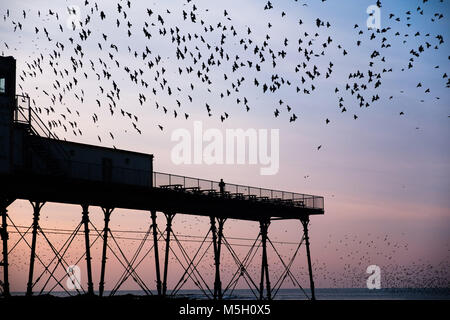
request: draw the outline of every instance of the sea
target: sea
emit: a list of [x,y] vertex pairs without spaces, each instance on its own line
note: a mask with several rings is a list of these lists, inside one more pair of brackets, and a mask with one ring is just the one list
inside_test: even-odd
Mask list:
[[[404,288],[374,289],[370,290],[365,288],[317,288],[315,292],[317,300],[450,300],[450,288]],[[309,289],[302,291],[298,289],[281,289],[277,292],[273,292],[274,300],[306,300],[311,297],[311,293]],[[223,298],[225,300],[257,300],[259,297],[257,292],[247,289],[236,289],[232,292],[226,292]],[[202,291],[198,290],[181,290],[177,292],[176,297],[197,300],[208,299]],[[146,294],[142,291],[132,290],[124,290],[115,292],[115,296],[124,295],[130,295],[141,296]],[[62,297],[68,296],[67,292],[52,292],[51,295]],[[13,295],[24,295],[24,292],[14,292]],[[110,293],[106,290],[103,295],[107,297]],[[76,295],[76,291],[70,293]],[[171,294],[169,290],[168,297]],[[156,294],[156,292],[151,293]]]

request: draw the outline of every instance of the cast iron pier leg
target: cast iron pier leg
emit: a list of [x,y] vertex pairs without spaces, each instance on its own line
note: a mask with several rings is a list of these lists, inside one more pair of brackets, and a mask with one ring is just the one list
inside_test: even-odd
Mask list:
[[33,292],[32,293],[33,285],[33,278],[34,266],[36,246],[37,232],[39,226],[39,222],[40,212],[41,209],[45,203],[46,202],[32,202],[30,201],[33,207],[33,216],[32,237],[31,252],[30,257],[29,272],[29,276],[26,295],[31,296]]
[[170,235],[172,231],[172,220],[174,216],[174,214],[170,213],[164,213],[166,217],[167,222],[166,229],[166,241],[165,260],[163,280],[163,296],[167,295],[166,294],[167,288],[167,282],[168,264],[170,245]]
[[221,245],[223,233],[223,226],[225,219],[221,218],[218,218],[219,227],[218,231],[217,231],[214,217],[210,217],[211,225],[211,229],[213,240],[214,253],[215,267],[215,271],[214,294],[214,299],[222,300],[222,292],[220,272],[220,255]]
[[266,283],[267,299],[270,300],[271,298],[271,292],[269,274],[267,255],[267,237],[268,227],[270,223],[270,221],[262,221],[261,220],[260,225],[262,244],[262,261],[261,272],[260,293],[260,297],[261,301],[263,299],[264,283],[264,274],[266,277]]
[[309,273],[310,284],[311,294],[311,299],[315,301],[315,290],[313,278],[311,261],[310,250],[310,245],[309,240],[308,229],[309,219],[305,219],[307,220],[301,220],[302,225],[303,225],[305,241],[306,248],[307,258]]
[[222,218],[218,218],[219,227],[218,230],[218,236],[217,251],[218,259],[217,263],[219,272],[217,278],[217,273],[216,275],[216,279],[218,294],[218,299],[221,300],[223,296],[222,293],[222,285],[220,275],[220,265],[221,247],[223,235],[223,229],[224,223],[226,219]]
[[158,295],[161,295],[161,287],[160,266],[159,262],[158,241],[158,237],[156,219],[156,211],[152,209],[151,214],[152,223],[153,235],[154,244],[155,260],[156,279],[157,285],[157,289]]
[[88,210],[89,206],[90,205],[84,204],[82,206],[83,213],[82,211],[82,221],[84,225],[85,238],[86,262],[87,266],[88,288],[88,295],[92,295],[94,294],[92,278],[91,257],[90,251],[89,230],[89,214]]
[[210,218],[210,222],[211,226],[210,229],[212,234],[213,246],[214,253],[215,271],[214,293],[213,295],[214,299],[217,299],[218,295],[218,279],[220,279],[220,272],[218,259],[217,236],[217,232],[215,222],[215,217],[211,216]]
[[107,256],[106,258],[107,250],[107,243],[109,230],[109,226],[110,216],[113,210],[114,209],[108,208],[102,208],[105,217],[104,221],[103,240],[103,249],[102,253],[101,270],[100,280],[99,287],[99,296],[101,297],[103,296],[104,288],[104,278],[105,274],[106,262]]
[[10,203],[7,199],[0,199],[0,212],[2,219],[2,225],[0,229],[0,236],[2,241],[3,247],[3,264],[2,262],[4,276],[3,283],[3,292],[4,296],[9,297],[10,295],[9,281],[8,268],[8,249],[7,242],[8,238],[7,225],[7,208]]

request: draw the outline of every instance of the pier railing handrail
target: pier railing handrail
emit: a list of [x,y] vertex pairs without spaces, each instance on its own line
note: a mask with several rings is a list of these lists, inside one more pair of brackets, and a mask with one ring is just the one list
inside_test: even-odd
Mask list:
[[[225,193],[230,194],[246,196],[253,196],[259,199],[265,199],[272,201],[289,201],[302,202],[305,207],[317,209],[324,209],[324,198],[321,196],[271,189],[249,186],[229,183],[225,183],[224,190]],[[160,172],[153,172],[153,187],[167,187],[180,185],[182,189],[197,188],[200,190],[205,190],[214,191],[219,194],[221,193],[220,182],[209,180]]]

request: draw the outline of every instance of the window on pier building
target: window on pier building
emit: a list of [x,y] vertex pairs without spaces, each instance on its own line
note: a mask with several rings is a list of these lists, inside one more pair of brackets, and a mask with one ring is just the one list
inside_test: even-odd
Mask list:
[[6,92],[6,83],[5,78],[1,78],[0,76],[0,94],[5,94]]

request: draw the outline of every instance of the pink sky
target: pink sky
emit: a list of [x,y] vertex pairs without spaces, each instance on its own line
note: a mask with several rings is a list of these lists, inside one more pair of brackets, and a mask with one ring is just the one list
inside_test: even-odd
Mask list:
[[[448,42],[435,52],[427,53],[417,61],[414,71],[394,73],[383,78],[382,99],[368,109],[348,104],[349,112],[343,113],[338,109],[333,87],[345,85],[349,72],[366,68],[368,57],[374,48],[367,42],[356,50],[354,24],[364,25],[366,16],[365,10],[371,1],[354,1],[313,5],[300,9],[288,1],[282,1],[276,12],[263,12],[264,16],[249,14],[261,9],[260,2],[231,1],[226,5],[238,29],[246,31],[248,25],[252,26],[254,38],[264,38],[267,21],[274,23],[272,39],[281,43],[284,33],[294,45],[299,37],[298,16],[305,20],[305,27],[311,33],[315,31],[314,21],[319,16],[332,22],[334,40],[351,49],[346,60],[337,50],[328,56],[335,64],[334,76],[310,96],[299,96],[287,90],[273,96],[264,95],[253,87],[245,89],[252,105],[251,113],[236,105],[234,96],[226,100],[211,98],[205,90],[195,94],[193,104],[183,106],[182,112],[189,112],[190,118],[170,118],[154,106],[155,101],[175,110],[175,98],[160,93],[156,98],[149,93],[147,102],[141,108],[136,97],[142,90],[129,83],[126,74],[118,72],[116,78],[122,87],[121,105],[138,116],[143,135],[137,135],[128,120],[110,115],[108,108],[97,108],[98,84],[94,76],[82,81],[77,89],[85,88],[87,101],[83,104],[71,96],[61,105],[55,106],[57,113],[66,113],[66,106],[80,111],[80,118],[68,117],[77,120],[84,133],[82,137],[66,134],[67,140],[99,145],[98,134],[103,138],[101,145],[155,154],[154,170],[214,180],[222,178],[228,182],[325,196],[325,215],[311,218],[311,246],[316,287],[365,287],[367,265],[378,264],[382,271],[382,286],[449,286],[450,273],[450,204],[449,197],[450,165],[448,111],[449,92],[442,84],[442,73],[449,71]],[[258,166],[240,165],[176,165],[172,163],[170,133],[177,128],[192,130],[195,120],[203,121],[205,128],[280,129],[280,170],[276,176],[260,176]],[[55,46],[40,35],[35,37],[33,25],[44,24],[55,39],[69,46],[67,38],[71,31],[59,34],[58,24],[50,24],[47,16],[38,20],[36,12],[43,7],[32,1],[18,1],[10,5],[11,17],[0,22],[0,35],[3,40],[0,49],[6,55],[14,55],[17,59],[18,76],[41,52],[48,55]],[[73,229],[81,220],[81,207],[47,204],[43,209],[41,227]],[[12,291],[25,291],[27,281],[29,250],[23,243],[10,256]],[[112,215],[111,230],[146,230],[150,223],[149,213],[118,210]],[[50,103],[42,89],[52,90],[52,69],[46,64],[45,76],[18,82],[43,108]],[[188,83],[187,79],[178,77],[172,50],[168,43],[155,36],[149,43],[155,54],[160,53],[172,68],[167,73],[168,80],[181,86]],[[88,59],[108,58],[106,51],[99,52],[97,46],[102,33],[109,30],[115,19],[102,22],[96,17],[91,24],[95,40],[83,45]],[[272,240],[294,242],[300,238],[300,222],[273,222],[268,234]],[[208,220],[179,215],[174,220],[175,231],[181,234],[204,235],[208,227]],[[225,236],[255,238],[259,230],[257,223],[230,221],[225,224]],[[145,44],[120,34],[109,37],[122,48],[116,57],[124,65],[129,63],[138,68],[141,62],[129,62],[126,47],[141,50]],[[32,221],[32,207],[25,201],[17,201],[8,208],[10,216],[17,225],[30,226]],[[398,71],[410,57],[402,42],[392,40],[393,46],[387,58],[390,66]],[[430,26],[428,21],[416,19],[413,30],[445,35],[449,25],[448,18]],[[150,288],[155,289],[153,256],[151,252],[138,272]],[[383,23],[387,23],[387,12],[402,12],[416,9],[407,0],[383,4]],[[308,287],[305,251],[303,247],[293,266],[293,273]],[[300,119],[291,124],[285,110],[276,120],[272,114],[280,98],[291,105]],[[109,252],[106,289],[110,289],[123,268]],[[98,286],[101,247],[98,241],[93,248],[94,286]],[[222,8],[215,8],[206,1],[199,1],[199,8],[210,8],[209,23],[222,19]],[[12,21],[19,21],[23,8],[30,9],[22,33],[14,33]],[[269,266],[275,279],[282,269],[274,252],[269,249]],[[176,261],[171,259],[169,289],[178,281],[181,270]],[[212,287],[212,249],[201,266]],[[234,267],[229,254],[224,253],[223,276],[225,283]],[[84,246],[81,236],[71,249],[69,261],[74,261]],[[98,229],[102,229],[102,217],[99,208],[92,208],[91,219]],[[298,62],[289,55],[281,70],[294,79],[291,68]],[[48,248],[40,237],[37,253],[46,259],[51,259]],[[136,34],[141,32],[140,7],[132,7],[130,14],[136,15]],[[419,81],[433,88],[432,96],[426,96],[415,87]],[[448,17],[448,6],[433,3],[426,12],[442,11]],[[138,243],[124,240],[125,253],[131,256]],[[278,244],[280,252],[287,257],[296,245]],[[209,118],[204,109],[205,100],[214,106],[214,117]],[[255,279],[259,279],[259,261],[256,255],[252,271]],[[70,68],[71,49],[67,49],[62,60]],[[218,115],[225,111],[230,112],[231,119],[222,123]],[[285,25],[278,15],[282,9],[289,12]],[[100,124],[92,124],[92,112],[99,114]],[[225,89],[225,82],[216,82],[214,88],[218,91]],[[122,289],[133,289],[137,286],[130,279]],[[167,7],[173,12],[179,11],[179,2]],[[66,236],[51,235],[58,245]],[[248,247],[236,247],[242,258]],[[192,253],[198,243],[185,243]],[[229,45],[232,53],[241,54],[233,43]],[[104,8],[108,14],[115,10],[115,4]],[[10,234],[10,244],[15,243],[18,234]],[[178,23],[177,19],[166,16],[167,23]],[[154,11],[165,12],[165,7],[155,5]],[[164,217],[158,216],[160,228],[165,224]],[[317,62],[320,68],[327,66],[329,61]],[[36,276],[42,269],[36,261]],[[114,134],[115,140],[108,140],[109,132]],[[193,283],[188,281],[185,288],[193,288]],[[158,123],[164,126],[163,133],[157,128]],[[223,74],[217,71],[216,78],[223,78]],[[356,122],[351,116],[357,113],[359,117]],[[148,80],[152,81],[154,74],[148,74]],[[61,17],[66,8],[60,7]],[[439,73],[433,68],[440,64]],[[325,125],[326,117],[332,121]],[[246,288],[242,281],[238,287]],[[107,81],[101,84],[109,88]]]

